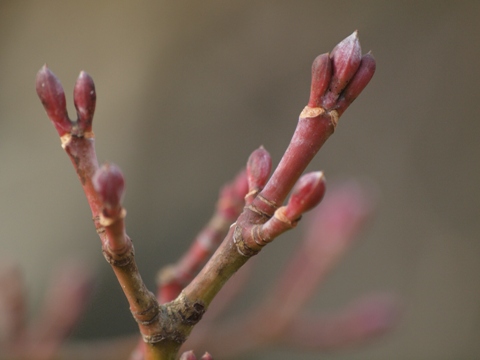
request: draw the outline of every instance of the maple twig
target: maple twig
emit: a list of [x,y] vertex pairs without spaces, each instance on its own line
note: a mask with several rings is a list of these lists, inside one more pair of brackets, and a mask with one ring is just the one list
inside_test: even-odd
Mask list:
[[[130,238],[125,234],[124,221],[125,211],[121,205],[121,199],[123,195],[123,176],[118,168],[107,165],[100,169],[98,165],[94,144],[94,135],[92,129],[92,120],[95,108],[96,94],[93,81],[89,75],[82,71],[77,80],[74,91],[74,101],[77,112],[77,119],[73,121],[68,117],[64,92],[60,82],[45,65],[37,74],[36,89],[48,115],[60,136],[62,147],[69,156],[76,171],[90,206],[96,230],[100,237],[103,252],[106,259],[110,264],[129,302],[131,312],[138,324],[141,334],[146,341],[150,340],[157,327],[156,321],[160,311],[155,296],[147,289],[141,277],[134,259],[134,250]],[[160,358],[158,347],[150,346],[146,350],[151,359]]]
[[[200,323],[198,331],[193,332],[188,346],[201,349],[209,349],[222,358],[230,357],[270,345],[279,344],[294,346],[305,332],[295,333],[304,323],[306,329],[319,330],[308,335],[310,343],[309,348],[326,349],[343,346],[364,340],[388,330],[396,320],[394,316],[387,316],[395,313],[397,306],[391,297],[372,297],[333,315],[311,315],[307,318],[303,313],[303,307],[322,283],[328,273],[339,261],[341,257],[352,245],[355,239],[372,212],[372,202],[364,190],[355,183],[349,183],[341,187],[334,189],[309,219],[306,236],[269,292],[249,313],[238,316],[226,323]],[[376,321],[368,321],[368,316]],[[241,337],[242,341],[236,341]]]
[[[361,80],[355,80],[358,70],[363,66],[360,46],[356,31],[338,45],[330,55],[322,55],[314,62],[313,69],[311,97],[307,106],[302,112],[293,137],[285,153],[275,171],[264,187],[253,199],[239,217],[216,252],[199,274],[182,292],[187,302],[198,305],[205,309],[227,280],[252,256],[258,253],[267,243],[287,229],[295,226],[300,215],[315,205],[322,197],[324,187],[321,174],[306,174],[310,179],[304,181],[304,189],[300,181],[298,191],[293,194],[286,207],[280,207],[306,167],[323,144],[333,132],[338,122],[339,111],[343,112],[345,107],[337,102],[345,90],[350,94],[349,86],[355,85],[355,92],[362,91],[373,75],[375,68],[370,66],[366,76],[362,75]],[[295,199],[295,194],[299,194],[300,201]],[[353,99],[354,95],[349,95],[349,99]],[[190,329],[184,329],[188,333]]]
[[[125,231],[124,218],[126,213],[121,204],[124,188],[123,176],[118,168],[112,165],[106,165],[100,168],[95,154],[92,120],[96,101],[96,94],[93,81],[85,72],[81,72],[74,89],[74,101],[77,112],[77,119],[73,121],[68,117],[63,89],[59,81],[45,65],[37,74],[37,92],[61,139],[62,146],[69,156],[80,180],[92,212],[94,223],[101,240],[103,253],[110,264],[128,300],[133,317],[137,322],[145,345],[145,360],[175,359],[181,345],[201,318],[215,296],[229,278],[249,259],[280,234],[296,226],[302,214],[317,205],[322,198],[325,190],[324,176],[320,171],[301,176],[304,170],[323,144],[334,131],[339,117],[369,82],[375,70],[375,62],[370,54],[362,56],[356,31],[335,47],[331,54],[320,55],[313,63],[311,94],[308,104],[301,113],[294,135],[282,159],[269,180],[270,166],[268,153],[262,148],[253,153],[247,165],[248,191],[245,208],[216,251],[204,267],[176,298],[165,304],[159,304],[155,296],[146,288],[135,263],[133,245]],[[198,267],[195,258],[202,259],[207,256],[195,254],[181,265],[191,275]],[[291,189],[294,189],[286,205],[282,205]],[[178,292],[180,285],[173,293]]]

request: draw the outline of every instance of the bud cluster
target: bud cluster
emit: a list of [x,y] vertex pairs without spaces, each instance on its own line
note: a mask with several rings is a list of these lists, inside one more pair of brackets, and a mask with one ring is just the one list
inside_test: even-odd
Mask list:
[[368,84],[375,72],[375,61],[372,55],[368,53],[362,56],[360,43],[358,37],[357,30],[348,37],[342,41],[334,48],[330,54],[323,54],[318,56],[314,61],[312,67],[312,80],[310,96],[308,107],[313,108],[323,108],[328,111],[335,110],[341,115]]
[[53,123],[60,137],[62,137],[66,134],[70,134],[80,136],[91,131],[91,126],[96,104],[96,93],[93,79],[86,72],[82,71],[77,79],[74,90],[74,102],[77,113],[77,121],[70,120],[66,107],[65,93],[60,81],[48,67],[44,65],[37,74],[36,81],[36,91],[45,109],[48,116]]

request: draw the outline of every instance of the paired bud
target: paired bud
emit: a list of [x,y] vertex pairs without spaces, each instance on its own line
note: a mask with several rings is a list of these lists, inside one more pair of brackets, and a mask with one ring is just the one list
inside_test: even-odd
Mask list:
[[325,193],[326,188],[325,179],[323,172],[319,171],[318,172],[314,172],[303,175],[296,184],[293,189],[289,200],[284,212],[285,217],[291,221],[298,219],[302,214],[310,210],[320,203]]
[[312,82],[309,102],[308,106],[312,108],[322,107],[327,110],[338,110],[341,114],[366,86],[372,77],[375,71],[375,61],[372,55],[368,54],[362,57],[360,43],[358,37],[357,31],[356,31],[339,43],[332,51],[330,55],[326,54],[322,54],[315,59],[312,68]]
[[96,104],[96,95],[95,86],[92,78],[85,71],[81,71],[74,88],[74,102],[77,113],[79,127],[85,132],[91,131],[91,126]]
[[65,96],[63,88],[58,78],[48,69],[47,65],[44,65],[37,74],[36,81],[36,90],[48,116],[51,119],[60,137],[71,131],[72,123],[68,117]]
[[120,209],[124,193],[124,177],[119,167],[113,164],[104,164],[96,171],[92,179],[93,185],[107,211],[112,210]]
[[247,172],[249,191],[257,191],[263,189],[268,180],[271,171],[272,163],[271,157],[267,150],[262,146],[261,147],[252,152],[247,162]]
[[66,107],[65,93],[59,79],[48,68],[45,64],[37,74],[36,81],[36,91],[45,109],[48,116],[53,123],[60,137],[68,133],[72,133],[75,124],[78,132],[76,135],[82,135],[86,132],[90,132],[96,101],[96,96],[95,87],[92,79],[86,72],[82,71],[77,79],[74,90],[74,102],[77,112],[78,119],[75,123],[69,119]]

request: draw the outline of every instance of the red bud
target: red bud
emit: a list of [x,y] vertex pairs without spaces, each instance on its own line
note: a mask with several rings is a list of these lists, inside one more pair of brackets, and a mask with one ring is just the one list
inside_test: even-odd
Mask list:
[[66,105],[64,90],[58,78],[50,71],[46,65],[44,65],[37,74],[36,81],[36,90],[48,116],[51,120],[60,136],[62,136],[70,132],[73,123],[69,120]]
[[255,190],[262,190],[268,180],[271,170],[272,163],[270,154],[268,152],[262,145],[261,147],[254,151],[250,156],[247,163],[247,174],[249,187],[250,191]]
[[78,121],[79,127],[85,132],[91,131],[91,126],[96,104],[96,95],[95,86],[92,78],[86,72],[82,71],[79,76],[76,82],[74,90],[74,101],[75,107],[77,111]]
[[304,212],[308,211],[317,205],[322,199],[325,193],[325,178],[322,172],[319,171],[306,174],[301,177],[294,187],[291,195],[285,210],[285,216],[291,221],[298,219]]
[[348,37],[339,43],[332,51],[330,56],[332,60],[333,68],[333,73],[329,89],[325,97],[323,104],[326,109],[332,109],[339,95],[347,85],[358,69],[362,58],[361,49],[357,33],[357,30]]
[[358,70],[357,71],[354,76],[341,95],[338,102],[338,110],[340,114],[344,112],[346,108],[350,105],[363,90],[367,85],[370,81],[374,74],[376,69],[376,63],[374,58],[372,54],[368,53],[363,56]]
[[92,181],[95,189],[99,195],[104,205],[108,209],[115,209],[120,207],[124,192],[124,177],[119,167],[113,164],[103,164],[96,172],[93,177]]
[[317,56],[312,65],[312,78],[310,96],[308,106],[314,108],[321,106],[321,101],[322,97],[325,93],[329,86],[332,74],[332,65],[330,55],[328,53]]
[[201,360],[213,360],[213,357],[207,352],[202,356]]
[[242,170],[235,178],[233,184],[233,191],[236,198],[239,199],[243,202],[243,200],[248,191],[248,181],[247,174],[245,170]]

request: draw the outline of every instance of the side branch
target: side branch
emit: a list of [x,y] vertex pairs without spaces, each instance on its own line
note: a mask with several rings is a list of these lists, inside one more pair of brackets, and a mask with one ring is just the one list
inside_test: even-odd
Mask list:
[[[285,153],[270,179],[254,189],[250,186],[245,209],[232,227],[221,245],[201,272],[184,290],[185,296],[192,301],[201,301],[207,306],[225,283],[250,257],[258,253],[264,245],[288,229],[294,227],[303,213],[309,210],[321,200],[325,189],[323,176],[316,175],[317,181],[310,181],[308,186],[299,181],[301,175],[320,148],[334,131],[339,117],[369,82],[375,71],[375,62],[370,54],[362,56],[356,31],[335,47],[331,54],[323,54],[315,59],[312,69],[312,83],[310,99],[306,108],[302,111],[295,132]],[[297,182],[300,188],[304,187],[314,191],[301,190],[293,194],[286,207],[281,207],[288,194]]]

